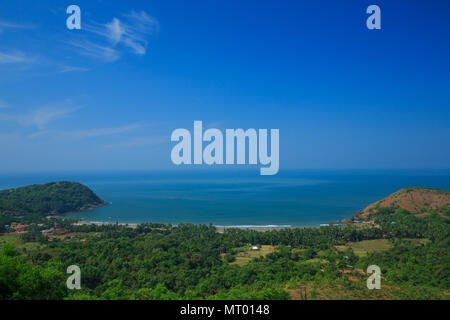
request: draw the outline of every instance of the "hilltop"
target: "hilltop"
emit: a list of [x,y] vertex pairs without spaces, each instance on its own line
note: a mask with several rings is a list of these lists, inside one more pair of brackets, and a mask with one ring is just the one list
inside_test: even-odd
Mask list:
[[0,191],[0,213],[10,214],[16,216],[21,216],[37,215],[42,216],[50,214],[61,214],[96,207],[107,204],[106,202],[101,199],[91,190],[82,184],[73,182],[62,181],[60,182],[54,182],[43,184],[37,184],[29,186]]
[[413,214],[417,217],[424,217],[435,213],[444,218],[449,218],[450,210],[450,190],[442,189],[425,188],[415,187],[406,187],[390,195],[383,199],[371,204],[357,214],[355,218],[367,219],[370,214],[378,213],[384,209],[388,208],[395,209],[400,212],[408,212]]

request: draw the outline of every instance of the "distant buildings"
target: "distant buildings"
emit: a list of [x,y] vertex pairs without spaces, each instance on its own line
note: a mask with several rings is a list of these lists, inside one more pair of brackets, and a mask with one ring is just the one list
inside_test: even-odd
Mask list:
[[25,229],[30,225],[15,223],[11,223],[10,228],[15,230],[18,231],[25,231]]

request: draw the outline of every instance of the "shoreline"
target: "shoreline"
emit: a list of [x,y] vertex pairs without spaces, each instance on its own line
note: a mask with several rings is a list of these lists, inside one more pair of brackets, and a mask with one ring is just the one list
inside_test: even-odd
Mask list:
[[67,217],[71,214],[83,212],[90,211],[94,210],[98,208],[110,205],[112,203],[105,201],[101,202],[103,203],[95,204],[90,204],[86,206],[74,211],[64,212],[65,213],[51,214],[47,215],[47,217],[62,218],[62,219],[66,218],[70,218],[71,217]]
[[227,229],[251,230],[260,232],[273,231],[277,231],[285,229],[314,228],[326,227],[331,225],[336,226],[345,226],[349,224],[348,219],[352,218],[349,217],[328,223],[319,223],[304,225],[276,224],[254,225],[217,225],[209,223],[198,223],[184,222],[180,223],[160,222],[149,221],[135,222],[120,222],[83,220],[85,218],[74,218],[70,217],[71,214],[89,211],[105,206],[111,205],[112,203],[103,200],[101,204],[89,205],[79,210],[56,215],[53,215],[54,218],[67,219],[72,219],[77,220],[76,225],[95,225],[99,226],[106,225],[115,225],[126,226],[133,229],[140,225],[150,223],[169,225],[175,227],[181,224],[206,225],[211,225],[215,227],[217,232],[222,233]]
[[[231,229],[252,230],[261,232],[270,231],[276,231],[286,229],[311,228],[318,228],[332,225],[330,224],[318,224],[316,225],[307,225],[303,226],[287,225],[211,225],[215,227],[217,232],[222,233],[227,229]],[[153,223],[151,222],[132,223],[120,222],[115,222],[93,221],[85,221],[81,220],[76,223],[76,225],[95,225],[99,226],[106,225],[115,225],[126,226],[130,228],[137,228],[137,226],[147,223]],[[337,222],[339,223],[333,223],[334,226],[345,226],[345,223]],[[204,225],[206,224],[200,223],[188,223],[195,225]],[[174,228],[180,224],[171,224]],[[159,223],[165,225],[169,225],[169,223]]]

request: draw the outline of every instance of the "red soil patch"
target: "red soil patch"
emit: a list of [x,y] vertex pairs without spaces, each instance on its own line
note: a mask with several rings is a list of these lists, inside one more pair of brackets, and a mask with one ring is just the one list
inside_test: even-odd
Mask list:
[[404,188],[388,196],[387,197],[368,206],[362,211],[362,217],[366,217],[378,207],[388,207],[393,206],[402,208],[420,217],[428,215],[430,213],[422,213],[422,208],[436,210],[441,217],[448,218],[438,210],[444,206],[450,205],[450,192],[446,190],[442,190],[421,188]]

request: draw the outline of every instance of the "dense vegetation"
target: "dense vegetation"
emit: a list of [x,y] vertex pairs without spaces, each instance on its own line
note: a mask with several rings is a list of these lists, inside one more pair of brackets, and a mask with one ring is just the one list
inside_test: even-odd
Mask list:
[[63,182],[40,184],[42,185],[33,185],[19,188],[0,191],[0,213],[4,216],[8,215],[31,216],[41,216],[51,214],[61,214],[78,210],[92,206],[97,206],[105,203],[87,187],[78,183],[61,181]]
[[[67,219],[41,220],[18,238],[5,238],[0,255],[0,299],[291,299],[448,299],[450,286],[449,219],[433,212],[420,218],[401,207],[379,207],[369,216],[371,223],[315,228],[296,228],[265,232],[237,229],[228,229],[219,234],[213,226],[199,225],[180,225],[142,224],[134,228],[118,225],[78,225]],[[367,290],[364,270],[374,264],[381,267],[383,286],[382,290]],[[81,268],[82,289],[71,291],[64,284],[68,276],[65,272],[68,265],[77,265]],[[56,225],[65,229],[70,236],[84,241],[68,241],[65,236],[55,237],[49,242],[40,230]],[[267,254],[247,260],[241,258],[253,244],[267,249]],[[351,244],[376,244],[383,243],[385,247],[362,254],[353,250]]]

